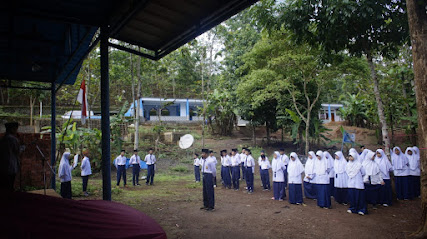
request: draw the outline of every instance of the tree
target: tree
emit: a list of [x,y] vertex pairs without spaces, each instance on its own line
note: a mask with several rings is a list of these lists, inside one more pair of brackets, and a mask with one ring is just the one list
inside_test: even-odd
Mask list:
[[[413,57],[415,82],[416,95],[418,115],[419,137],[419,148],[427,148],[427,67],[426,69],[427,61],[427,36],[426,32],[427,26],[427,1],[407,0],[407,7],[411,40]],[[418,231],[414,235],[415,237],[422,238],[427,238],[427,157],[427,150],[420,150],[421,158],[420,164],[421,168],[421,182],[422,204],[422,224]]]
[[376,58],[386,57],[393,58],[401,45],[407,41],[407,18],[405,8],[405,3],[400,1],[378,0],[343,1],[341,0],[321,1],[303,0],[294,0],[279,7],[278,19],[274,19],[280,24],[273,24],[270,19],[265,19],[263,23],[271,28],[280,29],[283,23],[284,27],[293,31],[297,42],[306,42],[313,46],[323,48],[327,54],[339,52],[344,50],[355,56],[365,55],[370,67],[371,75],[371,79],[374,85],[374,90],[377,106],[379,119],[382,126],[382,135],[387,154],[389,152],[390,142],[388,135],[388,128],[384,112],[384,108],[380,93],[379,84],[375,64]]

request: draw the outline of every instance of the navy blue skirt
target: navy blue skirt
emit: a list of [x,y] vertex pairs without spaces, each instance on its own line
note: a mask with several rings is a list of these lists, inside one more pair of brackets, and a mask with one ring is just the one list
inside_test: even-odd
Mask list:
[[331,206],[331,198],[328,193],[328,184],[315,184],[317,195],[317,205],[320,207],[325,208],[330,208]]
[[381,185],[380,189],[379,190],[379,198],[378,203],[381,204],[386,204],[390,206],[392,205],[392,193],[391,180],[389,179],[383,179],[383,180],[385,183],[385,185]]
[[302,189],[302,185],[300,184],[293,184],[289,183],[289,201],[291,204],[302,203],[303,203]]
[[344,204],[348,203],[348,197],[347,188],[335,188],[334,193],[334,198],[336,202],[340,204]]
[[304,194],[306,198],[312,199],[316,199],[317,197],[316,191],[315,184],[314,184],[307,182],[304,181],[303,186],[304,184]]

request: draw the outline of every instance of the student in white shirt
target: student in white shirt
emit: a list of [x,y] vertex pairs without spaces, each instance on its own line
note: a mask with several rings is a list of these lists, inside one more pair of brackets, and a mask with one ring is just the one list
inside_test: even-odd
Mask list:
[[331,198],[335,193],[334,190],[335,190],[334,185],[334,175],[335,177],[334,168],[334,159],[331,154],[327,151],[323,151],[325,159],[327,159],[328,164],[329,174],[328,172],[329,178],[328,193]]
[[202,171],[203,175],[203,207],[199,208],[202,210],[213,211],[215,207],[214,190],[213,180],[213,176],[216,172],[216,170],[215,161],[211,158],[208,157],[208,154],[209,150],[207,149],[202,149],[201,162]]
[[232,175],[232,179],[233,189],[236,191],[240,190],[239,189],[240,168],[240,156],[238,153],[236,148],[234,148],[231,153],[231,157]]
[[376,206],[379,202],[379,193],[381,186],[385,184],[382,178],[381,172],[379,166],[375,161],[376,154],[372,151],[369,151],[366,155],[363,161],[362,165],[365,171],[364,179],[366,199],[367,204],[373,204],[373,209],[377,208]]
[[147,174],[146,185],[153,185],[154,177],[155,173],[155,169],[156,159],[155,155],[153,155],[153,150],[154,149],[150,148],[148,153],[145,157],[144,161],[146,162],[147,166]]
[[348,176],[348,197],[350,205],[349,209],[346,211],[349,213],[357,213],[360,215],[365,215],[367,212],[365,193],[363,179],[364,174],[365,176],[365,171],[362,165],[359,161],[355,161],[358,156],[358,153],[353,151],[354,152],[350,152],[349,160],[346,166],[346,172]]
[[134,153],[131,157],[129,163],[132,167],[132,180],[133,186],[140,186],[139,181],[140,165],[141,159],[139,155],[138,154],[138,150],[136,149],[134,149]]
[[299,205],[303,203],[302,186],[302,174],[304,171],[304,167],[300,161],[296,153],[292,152],[290,155],[291,160],[289,162],[287,170],[288,172],[289,195],[289,201],[291,204],[295,204]]
[[222,150],[221,153],[221,173],[223,184],[225,188],[231,189],[231,176],[230,174],[231,160],[228,154],[227,155],[227,150]]
[[[420,187],[421,189],[420,182],[420,151],[418,147],[417,146],[413,146],[412,149],[413,149],[413,153],[415,158],[415,162],[417,162],[417,166],[418,165],[415,170],[410,169],[410,174],[411,174],[412,178],[412,181],[414,189],[414,197],[420,197]],[[414,165],[410,163],[413,161],[410,161],[409,163],[410,168]]]
[[244,163],[246,171],[245,170],[246,176],[245,174],[246,178],[247,190],[248,194],[252,194],[254,190],[253,183],[254,185],[254,173],[255,161],[253,157],[251,155],[251,151],[248,149],[245,150],[246,156],[245,163]]
[[283,201],[285,188],[284,187],[284,173],[285,166],[283,162],[280,158],[280,153],[277,151],[275,151],[273,156],[272,163],[272,171],[273,191],[274,197],[273,195],[272,199],[275,200]]
[[408,167],[409,175],[408,177],[410,197],[408,198],[412,199],[419,196],[419,193],[418,193],[420,185],[420,157],[418,157],[416,149],[412,147],[408,147],[405,152],[405,156],[407,157],[408,161]]
[[83,191],[84,196],[89,196],[88,192],[87,191],[88,180],[90,175],[92,174],[91,170],[91,166],[89,158],[90,155],[89,150],[84,150],[83,153],[84,158],[82,159],[81,168],[82,185]]
[[262,156],[264,155],[264,156],[267,160],[268,162],[268,157],[265,156],[265,151],[263,150],[260,151],[260,156],[258,158],[259,171],[261,183],[261,187],[265,190],[265,188],[263,180],[261,165]]
[[121,150],[121,152],[119,156],[115,159],[115,163],[117,170],[117,184],[115,185],[119,186],[121,179],[123,176],[124,187],[126,187],[126,163],[127,159],[125,155],[125,150]]
[[314,152],[313,151],[309,151],[306,163],[305,164],[305,171],[304,184],[304,194],[306,198],[312,199],[316,199],[317,197],[314,183],[315,174],[314,169],[314,165],[315,161],[317,158]]
[[398,147],[394,147],[392,151],[390,152],[391,154],[392,164],[394,172],[394,176],[396,195],[398,200],[409,200],[410,198],[409,187],[409,162],[407,158],[404,153],[402,153],[401,149]]
[[337,151],[336,153],[335,151],[334,170],[335,177],[334,182],[334,197],[336,202],[340,204],[347,205],[348,201],[347,189],[348,185],[348,177],[346,172],[346,168],[347,162],[342,152],[341,151]]
[[73,168],[70,164],[69,160],[70,154],[69,152],[65,152],[62,156],[59,167],[58,171],[58,175],[60,179],[61,184],[60,193],[63,198],[71,199],[72,197],[71,182],[72,177],[71,172]]
[[245,168],[244,163],[246,158],[246,154],[245,152],[246,148],[242,148],[242,150],[239,156],[240,156],[240,158],[241,162],[240,162],[242,170],[242,180],[245,180]]
[[285,152],[284,148],[280,148],[279,151],[280,154],[280,158],[283,162],[285,166],[284,174],[285,180],[284,185],[286,190],[287,186],[288,182],[287,183],[288,178],[287,173],[287,167],[289,162],[289,158],[285,153]]
[[392,204],[392,190],[391,183],[390,174],[393,170],[393,168],[388,158],[385,154],[385,152],[381,149],[377,149],[376,152],[375,162],[378,164],[383,180],[385,184],[380,187],[379,194],[379,203],[383,205],[385,207],[391,206]]
[[193,156],[194,160],[193,163],[194,167],[195,181],[196,182],[200,182],[200,161],[199,156],[196,152]]
[[[215,166],[215,168],[217,164],[217,160],[214,154],[214,151],[212,150],[209,151],[209,157],[208,157],[213,163],[214,161]],[[217,177],[216,168],[215,170],[215,171],[213,175],[213,179],[214,187],[217,187]]]
[[268,191],[271,189],[269,175],[269,170],[271,167],[271,165],[268,159],[265,154],[261,154],[259,162],[260,171],[263,188],[264,191]]
[[330,182],[329,177],[329,171],[327,159],[325,157],[322,151],[318,150],[316,153],[317,160],[316,158],[315,163],[315,167],[314,165],[316,177],[315,175],[315,181],[317,197],[317,205],[322,208],[329,209],[331,206],[331,198],[328,192],[328,187]]

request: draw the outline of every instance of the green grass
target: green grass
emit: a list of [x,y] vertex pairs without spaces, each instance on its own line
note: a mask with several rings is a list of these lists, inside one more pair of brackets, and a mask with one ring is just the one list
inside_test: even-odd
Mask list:
[[188,166],[186,165],[177,165],[175,166],[170,168],[170,170],[176,172],[185,173],[189,172]]

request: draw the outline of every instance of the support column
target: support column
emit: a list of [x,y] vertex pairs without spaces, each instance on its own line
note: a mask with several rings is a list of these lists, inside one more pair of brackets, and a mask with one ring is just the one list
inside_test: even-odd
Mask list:
[[109,95],[109,63],[108,48],[109,28],[106,26],[101,27],[100,43],[101,79],[101,120],[102,142],[102,160],[101,164],[102,168],[102,176],[103,200],[111,201],[111,165],[110,142],[110,113],[109,106],[110,108]]
[[56,174],[55,169],[56,169],[55,165],[56,157],[56,98],[55,83],[52,83],[51,86],[51,137],[51,165],[53,168],[53,172],[51,178],[51,188],[56,191]]

